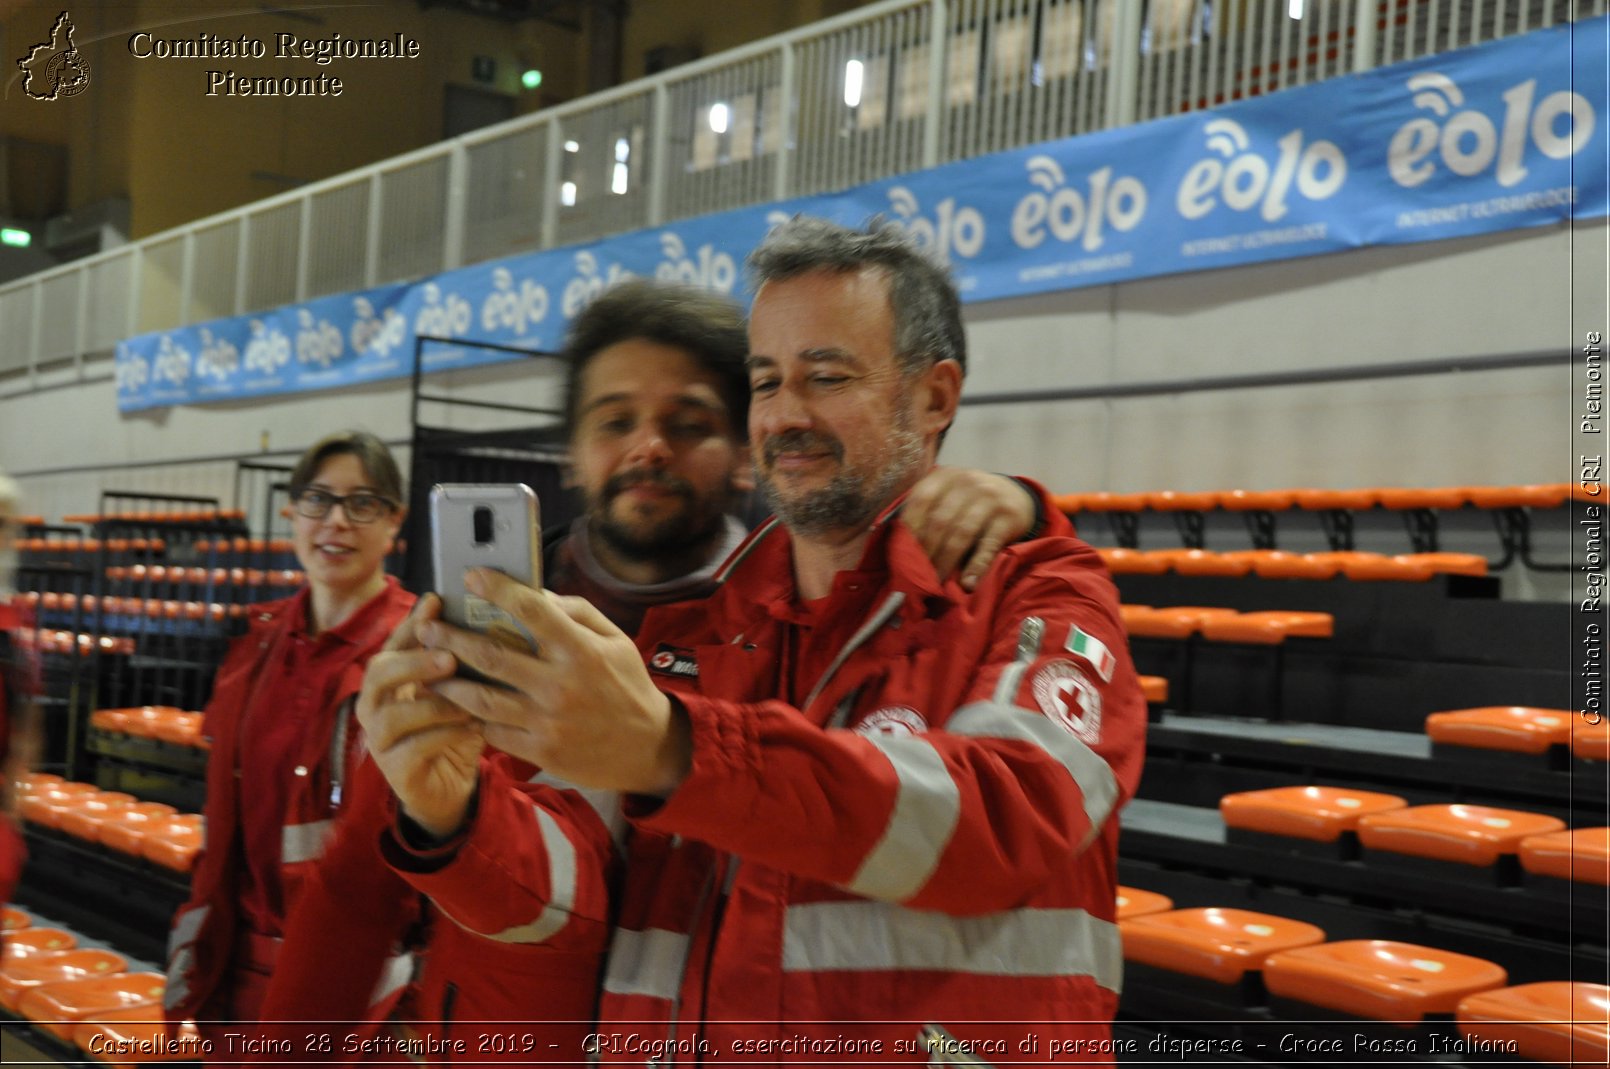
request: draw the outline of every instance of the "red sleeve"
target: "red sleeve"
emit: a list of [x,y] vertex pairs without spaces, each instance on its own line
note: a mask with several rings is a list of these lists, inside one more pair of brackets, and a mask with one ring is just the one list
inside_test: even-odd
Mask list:
[[619,807],[613,795],[580,791],[541,776],[529,780],[518,777],[519,765],[498,753],[484,764],[477,808],[467,834],[449,858],[424,857],[406,848],[394,829],[384,836],[381,849],[399,876],[425,895],[453,922],[471,932],[504,943],[544,943],[569,949],[601,949],[607,939],[611,877],[615,862],[615,844],[608,824]]
[[351,777],[348,796],[327,850],[305,882],[287,919],[281,952],[262,1008],[263,1020],[308,1020],[354,1022],[366,1020],[387,961],[419,913],[417,895],[383,863],[377,843],[391,816],[391,791],[376,763],[365,757]]
[[[654,812],[634,815],[644,828],[697,840],[780,870],[839,886],[860,895],[963,916],[1011,908],[1050,885],[1116,816],[1138,781],[1144,743],[1145,704],[1118,619],[1116,593],[1091,549],[1070,539],[1043,538],[1011,547],[988,575],[970,605],[983,606],[977,655],[946,649],[935,661],[889,666],[891,678],[903,671],[913,692],[938,693],[922,734],[888,735],[818,727],[783,702],[739,703],[677,692],[692,724],[693,762],[690,777]],[[930,691],[923,670],[955,681]],[[779,829],[803,827],[806,834],[779,834]]]

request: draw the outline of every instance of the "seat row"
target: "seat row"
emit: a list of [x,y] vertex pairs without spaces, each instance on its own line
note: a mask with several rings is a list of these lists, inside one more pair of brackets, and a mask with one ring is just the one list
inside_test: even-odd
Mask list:
[[134,858],[139,858],[168,871],[188,875],[204,842],[204,820],[200,814],[179,812],[172,805],[143,801],[123,792],[102,791],[94,785],[66,780],[54,775],[34,773],[22,780],[20,811],[24,821],[40,829],[91,844]]
[[82,514],[63,516],[62,523],[97,527],[109,524],[145,523],[158,524],[216,524],[223,523],[244,524],[245,512],[239,509],[229,509],[195,505],[171,509],[134,509],[104,513]]
[[208,749],[208,742],[202,734],[203,714],[164,706],[145,706],[130,708],[97,710],[90,715],[90,726],[95,730],[147,739],[195,749]]
[[1461,866],[1494,869],[1490,879],[1498,885],[1515,885],[1522,871],[1531,877],[1610,887],[1610,827],[1569,828],[1556,817],[1519,810],[1464,804],[1410,805],[1399,796],[1341,787],[1307,785],[1234,793],[1223,796],[1218,807],[1232,841],[1257,841],[1258,836],[1275,836],[1324,845],[1331,855],[1344,861],[1358,856],[1360,849]]
[[1171,548],[1147,551],[1122,547],[1098,547],[1097,551],[1113,574],[1167,574],[1233,577],[1255,575],[1261,578],[1319,580],[1342,578],[1363,581],[1425,582],[1438,575],[1461,575],[1480,576],[1488,574],[1488,562],[1476,554],[1439,552],[1392,555],[1355,550],[1296,553],[1270,549],[1258,549],[1217,552],[1200,549]]
[[1266,645],[1278,645],[1290,638],[1330,638],[1334,632],[1334,617],[1330,613],[1288,610],[1278,610],[1243,612],[1229,608],[1211,607],[1174,607],[1158,608],[1144,605],[1120,604],[1121,620],[1128,636],[1167,639],[1185,639],[1199,635],[1209,641]]
[[1395,511],[1415,509],[1451,510],[1469,506],[1484,509],[1515,508],[1557,508],[1572,500],[1599,503],[1599,497],[1589,494],[1589,488],[1575,482],[1497,486],[1462,486],[1427,488],[1369,487],[1342,489],[1316,488],[1293,488],[1269,490],[1173,491],[1118,493],[1102,491],[1056,495],[1052,503],[1065,513],[1092,512],[1186,511],[1281,512],[1296,509],[1308,511],[1359,511],[1378,507]]
[[161,1008],[166,979],[158,972],[130,970],[130,960],[112,950],[80,946],[79,938],[67,929],[36,925],[29,913],[9,907],[4,910],[5,949],[0,959],[0,1007],[66,1044],[74,1046],[96,1061],[117,1065],[198,1059],[203,1047],[193,1022],[185,1022],[175,1034],[169,1036]]
[[[1411,943],[1370,939],[1328,942],[1326,933],[1315,925],[1270,914],[1231,908],[1176,909],[1170,898],[1140,888],[1119,887],[1118,913],[1123,952],[1132,978],[1144,979],[1147,968],[1216,988],[1217,1000],[1252,1010],[1267,1006],[1292,1019],[1312,1019],[1315,1008],[1360,1020],[1401,1024],[1451,1020],[1463,1036],[1528,1059],[1566,1064],[1605,1064],[1610,1050],[1610,986],[1566,981],[1507,986],[1508,974],[1502,966],[1480,958]],[[1337,1050],[1313,1039],[1314,1053],[1356,1053],[1356,1049]]]
[[89,656],[97,652],[115,655],[132,655],[136,649],[133,638],[86,634],[54,629],[23,629],[13,633],[13,639],[19,648],[43,655],[68,655]]
[[1563,757],[1567,752],[1583,760],[1610,762],[1610,721],[1588,722],[1573,711],[1525,706],[1489,706],[1430,713],[1425,720],[1425,732],[1433,742],[1433,757],[1452,756],[1470,750],[1560,758],[1555,763],[1563,766]]

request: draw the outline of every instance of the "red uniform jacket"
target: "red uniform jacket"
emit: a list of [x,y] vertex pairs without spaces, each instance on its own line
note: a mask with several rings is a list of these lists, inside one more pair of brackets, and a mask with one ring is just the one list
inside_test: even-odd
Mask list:
[[927,1061],[914,1042],[922,1025],[940,1025],[985,1061],[1033,1058],[1015,1044],[1036,1035],[1042,1059],[1050,1041],[1103,1040],[1116,1009],[1122,962],[1115,912],[1117,811],[1137,785],[1143,753],[1145,706],[1119,621],[1116,591],[1093,549],[1066,534],[1009,546],[970,595],[937,577],[914,537],[884,514],[857,570],[839,573],[828,599],[807,610],[797,604],[788,534],[774,523],[760,528],[728,564],[721,588],[705,602],[650,611],[638,641],[659,683],[684,706],[692,727],[692,773],[664,803],[633,798],[631,850],[603,995],[599,1053],[604,1060],[642,1063],[665,1040],[666,1061],[735,1057],[774,1062]]
[[[231,958],[239,927],[236,875],[240,862],[240,810],[251,801],[240,797],[238,768],[253,756],[239,752],[239,730],[243,717],[254,708],[265,715],[305,712],[307,724],[294,767],[282,770],[291,783],[281,842],[281,888],[287,913],[311,865],[322,853],[339,801],[341,783],[350,773],[357,732],[349,729],[344,703],[358,691],[364,666],[410,609],[415,598],[389,578],[387,588],[340,626],[310,639],[302,632],[310,594],[306,588],[291,598],[254,607],[248,633],[234,642],[219,669],[205,714],[204,731],[211,739],[205,811],[206,845],[195,866],[190,901],[176,914],[169,941],[166,1004],[170,1020],[210,1016],[209,1004],[231,971]],[[408,979],[406,961],[393,979],[398,989]]]

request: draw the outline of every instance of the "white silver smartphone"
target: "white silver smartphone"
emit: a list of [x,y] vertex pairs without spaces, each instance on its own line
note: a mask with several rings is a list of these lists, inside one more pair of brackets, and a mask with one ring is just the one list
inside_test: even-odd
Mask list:
[[536,589],[541,583],[541,548],[538,499],[533,489],[523,484],[437,484],[430,492],[429,501],[434,589],[443,600],[442,619],[461,628],[478,631],[514,647],[535,649],[536,642],[524,625],[497,606],[466,591],[464,573],[474,567],[497,569]]

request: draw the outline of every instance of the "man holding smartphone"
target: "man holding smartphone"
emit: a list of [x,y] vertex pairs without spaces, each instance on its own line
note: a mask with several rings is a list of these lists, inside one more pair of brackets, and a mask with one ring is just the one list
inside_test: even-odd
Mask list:
[[[552,1017],[590,1028],[604,943],[614,831],[622,824],[615,800],[575,790],[501,754],[483,760],[478,725],[471,721],[415,732],[404,701],[363,720],[376,761],[358,772],[348,818],[288,929],[284,953],[265,1005],[265,1020],[341,1020],[366,1004],[369,971],[406,927],[413,889],[429,895],[438,908],[413,1009],[420,1018],[440,1022],[429,1034],[468,1042],[458,1060],[535,1053],[496,1047],[477,1051],[481,1036],[463,1023]],[[747,530],[732,514],[754,486],[745,438],[749,394],[746,332],[740,311],[726,298],[683,287],[638,280],[611,289],[582,311],[567,336],[565,407],[571,454],[570,481],[585,499],[583,515],[544,541],[544,582],[554,591],[583,597],[618,628],[634,633],[649,607],[707,595],[717,567],[742,541]],[[912,507],[936,567],[976,582],[994,551],[1034,525],[1037,506],[1017,483],[999,476],[941,468],[924,482]],[[453,671],[417,665],[412,684],[437,682]],[[580,1040],[557,1026],[540,1043],[576,1048]],[[414,620],[394,636],[393,647],[410,645]],[[337,934],[344,950],[336,964],[324,950]]]
[[[634,827],[593,1052],[608,1060],[642,1061],[645,1041],[670,1062],[746,1053],[777,1061],[924,1061],[915,1038],[937,1025],[970,1051],[1019,1055],[1041,1041],[1103,1061],[1122,969],[1115,915],[1117,811],[1138,782],[1146,711],[1118,618],[1116,593],[1097,556],[1066,527],[1003,551],[971,593],[936,573],[898,512],[902,499],[932,466],[959,399],[966,350],[956,292],[944,274],[891,227],[856,233],[818,220],[797,219],[773,231],[751,260],[760,284],[750,319],[750,435],[760,478],[781,521],[763,526],[724,565],[706,602],[651,611],[635,644],[584,600],[547,595],[477,570],[469,588],[521,619],[541,643],[534,657],[430,620],[415,629],[423,650],[397,650],[373,661],[358,710],[382,751],[467,732],[577,785],[622,792]],[[394,685],[423,677],[444,653],[508,685],[505,689],[446,679],[408,703]]]

